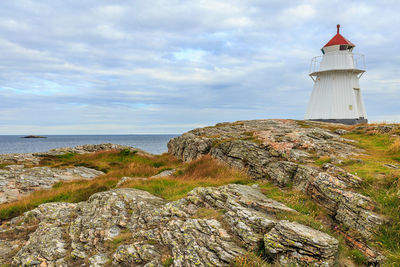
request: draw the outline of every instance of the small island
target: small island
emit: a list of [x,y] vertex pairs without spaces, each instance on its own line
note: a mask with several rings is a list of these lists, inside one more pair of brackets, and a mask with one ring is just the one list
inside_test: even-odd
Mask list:
[[29,136],[20,137],[23,138],[48,138],[44,136],[32,135],[27,135]]

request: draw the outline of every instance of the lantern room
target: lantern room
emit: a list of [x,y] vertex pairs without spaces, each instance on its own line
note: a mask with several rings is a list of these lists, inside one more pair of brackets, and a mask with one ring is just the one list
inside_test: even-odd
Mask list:
[[340,50],[344,51],[348,50],[351,52],[355,46],[355,45],[348,40],[340,34],[340,24],[338,24],[337,27],[337,33],[321,50],[323,54],[330,52],[336,51],[340,51]]

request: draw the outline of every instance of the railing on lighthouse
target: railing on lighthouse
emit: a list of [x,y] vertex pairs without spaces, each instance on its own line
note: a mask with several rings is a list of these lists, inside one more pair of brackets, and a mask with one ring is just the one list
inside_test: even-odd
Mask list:
[[362,54],[350,53],[346,51],[336,51],[332,52],[329,52],[322,56],[315,57],[311,60],[310,69],[310,74],[318,72],[326,71],[331,70],[346,70],[351,69],[360,70],[365,70],[365,56]]

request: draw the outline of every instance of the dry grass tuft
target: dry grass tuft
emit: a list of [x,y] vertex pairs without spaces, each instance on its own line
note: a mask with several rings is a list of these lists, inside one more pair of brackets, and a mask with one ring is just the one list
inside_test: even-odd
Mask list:
[[394,154],[396,153],[400,153],[400,138],[396,138],[394,142],[390,145],[389,150],[389,152]]
[[120,187],[135,188],[147,191],[153,194],[164,198],[168,200],[176,200],[183,197],[192,190],[197,187],[219,186],[231,183],[247,184],[251,182],[251,178],[243,172],[238,170],[232,169],[228,167],[207,155],[203,156],[203,157],[181,166],[177,172],[176,176],[163,178],[143,180],[129,180]]
[[209,155],[205,155],[200,158],[189,163],[183,172],[179,177],[181,179],[188,179],[192,180],[201,179],[205,179],[209,178],[214,179],[248,178],[246,174],[242,171],[236,170],[228,167],[222,163],[214,159]]
[[233,265],[235,267],[263,267],[272,266],[269,264],[261,257],[252,252],[249,252],[241,256],[236,257],[235,261]]

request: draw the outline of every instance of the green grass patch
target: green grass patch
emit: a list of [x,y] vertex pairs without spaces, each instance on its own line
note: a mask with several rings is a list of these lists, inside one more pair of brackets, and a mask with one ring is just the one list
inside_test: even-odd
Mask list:
[[332,161],[330,157],[324,156],[325,157],[321,157],[316,160],[315,159],[315,164],[319,166],[321,166],[326,163],[331,163],[331,161]]
[[78,186],[72,182],[65,186],[65,184],[58,184],[54,190],[42,190],[36,191],[20,201],[6,204],[0,205],[0,219],[3,220],[9,219],[20,215],[25,212],[35,208],[42,204],[52,202],[67,202],[74,203],[84,201],[88,199],[92,194],[99,192],[111,189],[103,184],[99,184],[95,183],[84,185]]
[[172,265],[174,261],[175,260],[171,257],[169,257],[165,258],[162,262],[162,265],[165,267],[167,267],[172,266]]
[[[396,164],[400,158],[400,152],[393,148],[398,146],[398,140],[389,134],[381,134],[371,131],[369,132],[360,131],[347,134],[343,137],[358,141],[356,146],[365,150],[365,155],[358,156],[363,162],[352,162],[349,164],[342,164],[342,167],[351,173],[356,175],[363,179],[363,183],[357,191],[372,198],[377,204],[376,211],[387,218],[389,222],[378,229],[376,238],[372,243],[372,245],[382,250],[388,259],[386,263],[389,266],[400,266],[400,199],[399,195],[400,189],[400,170],[386,167],[385,164]],[[355,252],[352,257],[354,261],[360,264],[365,260]]]

